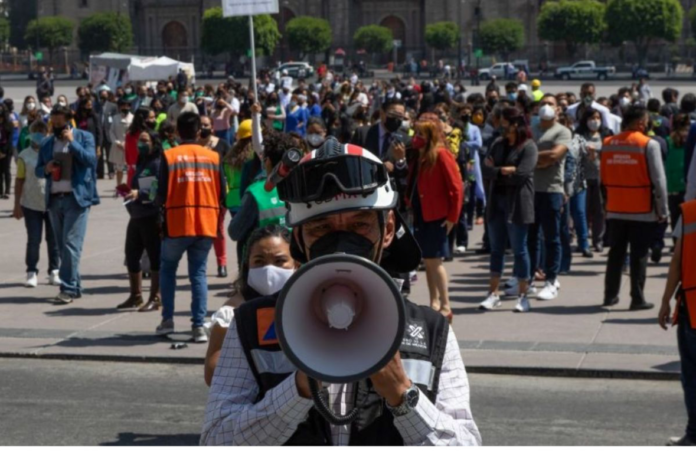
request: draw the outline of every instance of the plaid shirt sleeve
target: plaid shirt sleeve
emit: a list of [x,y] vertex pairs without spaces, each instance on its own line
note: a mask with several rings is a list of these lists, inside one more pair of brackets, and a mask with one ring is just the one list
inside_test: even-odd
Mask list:
[[278,446],[284,444],[295,432],[299,424],[305,420],[313,404],[312,400],[300,397],[296,387],[295,376],[292,375],[268,392],[260,402],[254,404],[259,389],[242,348],[237,331],[236,324],[231,322],[215,372],[209,395],[200,443],[206,445]]
[[405,445],[412,446],[478,446],[482,443],[479,431],[474,421],[470,406],[470,392],[468,378],[454,332],[450,329],[441,374],[437,400],[434,405],[424,394],[420,396],[417,406],[412,412],[395,419],[394,423],[404,440]]

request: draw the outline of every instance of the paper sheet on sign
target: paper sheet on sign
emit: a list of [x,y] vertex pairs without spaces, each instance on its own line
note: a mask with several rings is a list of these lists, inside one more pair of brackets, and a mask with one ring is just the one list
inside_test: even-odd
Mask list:
[[279,4],[278,0],[223,0],[223,17],[242,16],[247,16],[265,14],[275,14],[279,13]]

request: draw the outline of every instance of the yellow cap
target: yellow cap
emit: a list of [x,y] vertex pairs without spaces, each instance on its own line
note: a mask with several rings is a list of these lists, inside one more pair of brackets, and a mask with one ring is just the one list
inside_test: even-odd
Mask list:
[[252,135],[252,119],[248,119],[241,122],[238,129],[237,134],[237,139],[240,140],[251,137]]
[[541,81],[537,79],[534,79],[531,84],[533,88],[540,88],[541,86]]

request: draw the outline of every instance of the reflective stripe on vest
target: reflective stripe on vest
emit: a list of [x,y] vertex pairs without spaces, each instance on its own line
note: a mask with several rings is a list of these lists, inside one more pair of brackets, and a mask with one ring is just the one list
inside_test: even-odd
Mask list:
[[266,192],[264,181],[259,181],[249,186],[248,190],[255,200],[257,204],[259,212],[259,227],[264,227],[268,225],[285,225],[287,210],[284,203],[280,199],[278,195],[277,189],[274,188],[271,192]]
[[[296,371],[297,369],[282,351],[268,351],[257,349],[252,349],[251,354],[255,366],[259,374],[277,374],[275,375],[289,374]],[[426,386],[428,390],[432,390],[436,371],[433,365],[430,361],[414,359],[402,359],[402,364],[405,372],[409,378],[416,384]]]
[[682,234],[682,268],[681,272],[682,282],[682,291],[684,300],[689,316],[691,327],[696,329],[696,200],[685,203],[681,206],[682,210],[683,231]]
[[607,191],[607,212],[625,214],[647,214],[653,212],[653,190],[647,162],[647,148],[650,138],[638,132],[625,132],[605,140],[601,155],[601,164],[600,173],[602,181]]
[[167,199],[165,206],[166,212],[166,223],[168,236],[173,238],[182,237],[207,237],[216,238],[218,234],[218,223],[220,211],[221,184],[220,179],[220,159],[217,153],[196,145],[184,145],[165,151],[165,158],[169,173]]

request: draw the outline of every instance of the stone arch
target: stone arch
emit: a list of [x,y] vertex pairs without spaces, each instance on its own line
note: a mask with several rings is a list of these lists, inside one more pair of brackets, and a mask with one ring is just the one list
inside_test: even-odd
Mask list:
[[379,22],[380,26],[390,29],[395,40],[401,40],[402,46],[398,52],[398,58],[399,62],[403,62],[405,58],[406,46],[406,21],[397,15],[388,15]]
[[162,30],[162,43],[164,51],[171,50],[178,50],[187,48],[189,46],[188,39],[188,32],[185,25],[178,21],[174,20],[167,23]]

